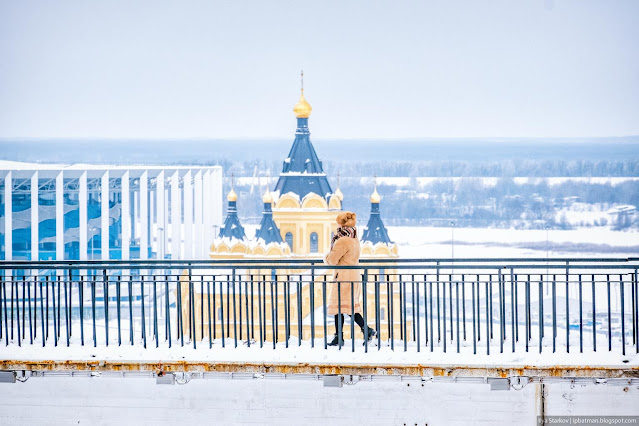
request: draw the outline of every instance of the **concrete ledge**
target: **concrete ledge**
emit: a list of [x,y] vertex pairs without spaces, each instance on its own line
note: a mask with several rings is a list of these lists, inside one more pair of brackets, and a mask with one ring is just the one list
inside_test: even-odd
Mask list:
[[74,360],[70,361],[36,360],[23,361],[19,360],[0,360],[0,370],[17,371],[23,370],[30,371],[148,371],[157,373],[172,372],[227,372],[250,373],[311,374],[329,375],[334,374],[439,377],[502,377],[525,376],[533,378],[556,377],[603,378],[639,378],[639,367],[611,365],[603,367],[561,365],[537,367],[533,366],[493,366],[481,365],[473,366],[451,365],[401,365],[351,364],[291,363],[221,362],[185,361],[140,361]]

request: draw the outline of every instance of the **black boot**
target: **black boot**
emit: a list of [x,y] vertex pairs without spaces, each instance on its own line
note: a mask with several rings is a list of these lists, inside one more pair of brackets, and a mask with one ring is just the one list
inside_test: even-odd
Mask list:
[[328,346],[331,346],[344,345],[343,334],[340,334],[338,339],[338,335],[336,332],[332,341],[328,343]]
[[368,328],[368,332],[366,335],[366,329],[364,328],[362,328],[362,332],[364,335],[364,339],[365,341],[363,345],[365,345],[366,341],[368,341],[370,342],[377,334],[376,330],[370,327]]

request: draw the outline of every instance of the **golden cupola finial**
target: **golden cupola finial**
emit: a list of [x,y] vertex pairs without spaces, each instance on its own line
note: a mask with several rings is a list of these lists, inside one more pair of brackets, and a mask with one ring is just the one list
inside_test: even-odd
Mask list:
[[297,118],[307,118],[310,116],[312,109],[310,105],[304,97],[303,78],[303,70],[301,73],[301,95],[299,100],[297,104],[295,105],[293,110]]
[[238,201],[237,200],[238,196],[234,190],[234,176],[232,173],[231,178],[231,189],[227,196],[227,201],[232,202]]
[[267,187],[265,194],[262,196],[263,203],[271,203],[273,202],[273,198],[270,192]]
[[371,203],[375,203],[379,204],[381,200],[381,197],[377,190],[377,185],[376,178],[375,176],[374,183],[374,191],[371,195],[370,199]]

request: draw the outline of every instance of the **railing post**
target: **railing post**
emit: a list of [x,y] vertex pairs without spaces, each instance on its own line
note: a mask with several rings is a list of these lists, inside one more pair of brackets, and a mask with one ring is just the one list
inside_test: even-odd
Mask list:
[[368,267],[365,267],[363,276],[362,281],[363,314],[364,322],[364,341],[365,353],[369,352],[368,351],[368,332],[369,326],[368,328],[367,305],[367,291],[368,271]]

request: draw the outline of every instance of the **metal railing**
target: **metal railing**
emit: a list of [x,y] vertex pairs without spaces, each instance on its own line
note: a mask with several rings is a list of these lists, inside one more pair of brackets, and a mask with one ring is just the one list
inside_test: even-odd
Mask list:
[[[275,348],[307,345],[327,349],[336,325],[327,312],[327,299],[332,286],[341,301],[350,299],[350,311],[338,313],[350,316],[350,324],[343,325],[344,345],[367,352],[371,346],[403,350],[481,353],[534,351],[606,351],[625,354],[627,350],[639,352],[639,301],[638,280],[639,258],[580,259],[576,258],[509,259],[363,259],[359,266],[328,267],[318,259],[279,260],[131,261],[0,261],[0,340],[6,345],[97,345],[185,346],[211,348],[243,345]],[[361,279],[345,290],[331,279],[334,271],[341,269],[359,269]],[[360,305],[365,324],[361,334],[352,318],[361,287]],[[362,338],[370,327],[378,332],[371,341]],[[341,340],[336,350],[343,348]]]

